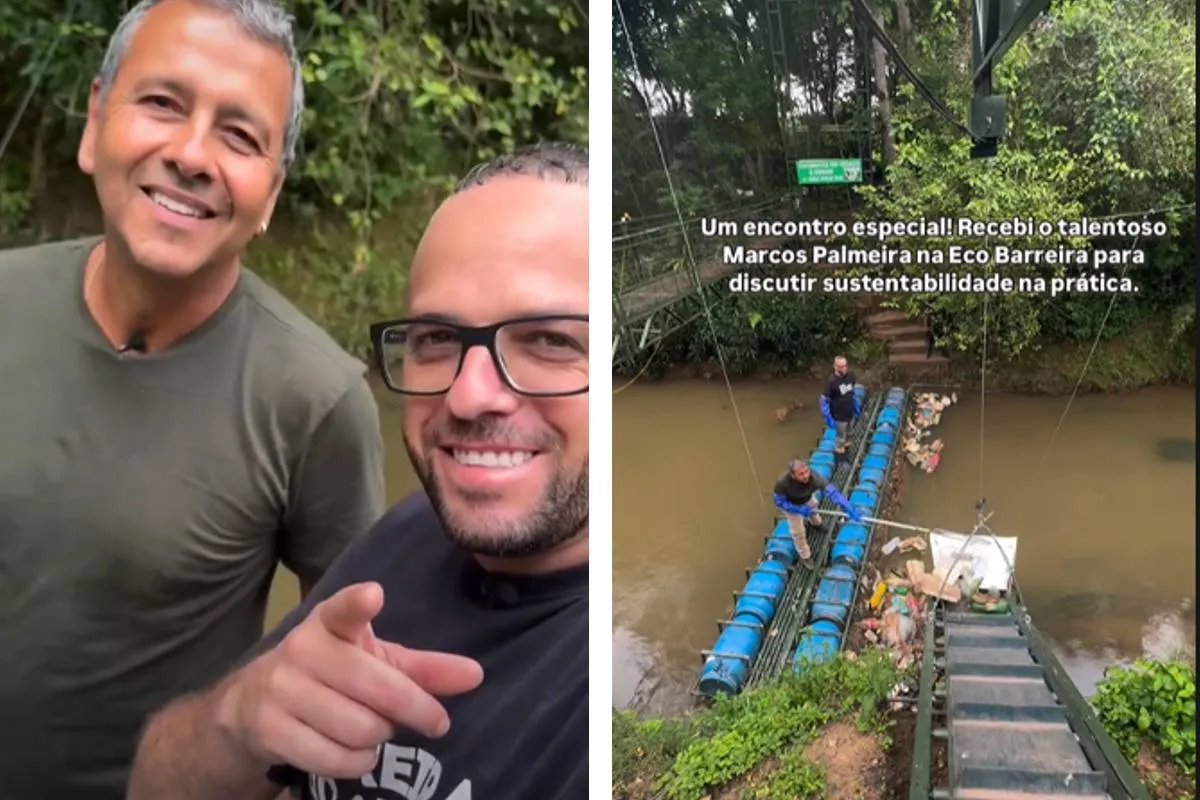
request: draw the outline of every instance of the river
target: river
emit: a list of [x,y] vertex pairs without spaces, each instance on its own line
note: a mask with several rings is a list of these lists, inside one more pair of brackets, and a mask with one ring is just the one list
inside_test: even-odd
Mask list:
[[[924,526],[967,531],[974,525],[981,482],[996,534],[1018,536],[1017,573],[1031,613],[1081,690],[1090,695],[1105,666],[1145,654],[1166,655],[1180,648],[1195,652],[1195,390],[1162,386],[1125,395],[1078,395],[1049,447],[1068,398],[990,394],[983,402],[982,438],[979,393],[966,393],[944,414],[937,432],[946,447],[937,473],[912,475],[898,520]],[[614,397],[613,705],[669,712],[684,707],[700,665],[699,651],[712,646],[721,619],[759,553],[773,514],[766,493],[791,456],[808,454],[820,433],[816,383],[799,380],[737,383],[733,390],[748,442],[744,444],[723,383],[683,380],[636,384]],[[772,411],[796,398],[809,406],[780,425]]]

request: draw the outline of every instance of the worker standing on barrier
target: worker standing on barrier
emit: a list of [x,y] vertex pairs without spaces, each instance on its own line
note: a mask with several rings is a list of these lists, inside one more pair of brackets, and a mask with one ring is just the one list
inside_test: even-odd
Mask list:
[[855,376],[849,370],[846,358],[838,355],[834,361],[834,372],[829,378],[820,399],[820,407],[822,415],[827,425],[835,429],[836,435],[834,452],[839,457],[845,453],[848,442],[848,433],[850,425],[861,412],[860,402],[854,390],[856,381]]
[[802,565],[810,569],[815,568],[807,536],[806,525],[823,526],[823,521],[817,509],[818,503],[815,494],[819,489],[854,521],[861,521],[861,514],[838,490],[822,476],[812,471],[807,462],[797,458],[790,461],[789,470],[779,478],[774,488],[774,503],[785,516]]

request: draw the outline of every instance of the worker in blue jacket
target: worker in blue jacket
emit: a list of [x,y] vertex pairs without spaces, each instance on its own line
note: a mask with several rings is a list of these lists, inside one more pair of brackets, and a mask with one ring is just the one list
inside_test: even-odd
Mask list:
[[849,371],[847,359],[838,355],[833,362],[834,371],[827,381],[820,399],[820,409],[827,426],[836,429],[836,436],[834,450],[835,455],[844,455],[848,442],[848,433],[850,425],[861,413],[861,403],[855,391],[855,375]]
[[802,565],[810,569],[815,567],[807,538],[806,523],[820,527],[824,522],[817,511],[818,502],[814,495],[819,489],[854,521],[861,521],[862,515],[839,491],[822,476],[814,472],[805,460],[797,458],[790,461],[789,470],[779,478],[774,488],[774,503],[785,516]]

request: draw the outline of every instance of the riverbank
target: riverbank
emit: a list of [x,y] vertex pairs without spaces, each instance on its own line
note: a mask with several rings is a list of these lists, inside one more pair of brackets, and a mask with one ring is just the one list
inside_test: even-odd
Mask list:
[[[1011,361],[992,360],[987,364],[986,385],[987,391],[1051,395],[1071,394],[1075,389],[1087,393],[1115,393],[1162,385],[1195,385],[1196,354],[1192,335],[1174,333],[1170,321],[1153,321],[1117,338],[1101,341],[1092,353],[1093,342],[1045,344]],[[976,356],[952,355],[949,365],[924,371],[889,367],[882,344],[871,339],[848,343],[845,351],[860,381],[870,385],[932,383],[979,389],[982,365]],[[721,366],[716,362],[656,367],[653,363],[640,374],[614,374],[614,384],[619,387],[633,381],[688,379],[722,380]],[[823,362],[799,368],[791,365],[767,364],[742,378],[759,381],[801,376],[822,379],[828,374],[828,365]]]

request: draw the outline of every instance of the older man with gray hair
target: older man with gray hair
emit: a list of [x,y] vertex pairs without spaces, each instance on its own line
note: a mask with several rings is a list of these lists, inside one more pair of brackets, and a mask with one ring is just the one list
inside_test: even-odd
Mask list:
[[378,413],[361,364],[240,263],[246,246],[266,230],[297,145],[304,91],[288,14],[271,0],[142,0],[118,25],[91,91],[77,163],[94,181],[104,220],[104,236],[0,253],[0,560],[0,792],[6,800],[122,799],[137,736],[149,712],[182,693],[211,684],[261,636],[269,587],[281,561],[299,577],[303,594],[319,581],[335,558],[380,516],[384,498]]

